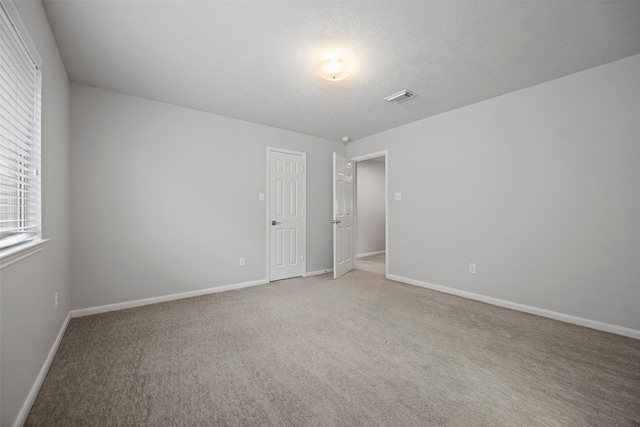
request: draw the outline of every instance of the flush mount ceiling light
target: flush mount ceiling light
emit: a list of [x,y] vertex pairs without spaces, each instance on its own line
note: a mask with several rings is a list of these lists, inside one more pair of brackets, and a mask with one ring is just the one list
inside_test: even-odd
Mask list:
[[406,90],[404,90],[384,98],[385,101],[390,102],[397,104],[407,100],[413,98],[415,95],[411,93]]
[[324,55],[324,60],[320,66],[318,70],[318,74],[323,78],[330,81],[338,81],[343,79],[348,76],[349,70],[347,66],[336,52],[331,52]]

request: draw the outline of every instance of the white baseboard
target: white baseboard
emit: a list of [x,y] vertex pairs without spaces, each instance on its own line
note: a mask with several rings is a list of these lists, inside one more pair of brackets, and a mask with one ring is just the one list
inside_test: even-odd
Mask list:
[[51,365],[60,344],[68,326],[71,317],[71,313],[69,313],[66,318],[58,334],[32,387],[13,425],[15,427],[21,427],[24,423],[38,394]]
[[328,269],[320,270],[309,272],[307,272],[302,276],[305,277],[320,275],[333,272],[333,268]]
[[87,308],[74,310],[71,311],[71,317],[74,318],[101,313],[154,304],[162,302],[170,301],[198,296],[231,290],[261,285],[269,283],[267,279],[254,281],[228,285],[186,292],[137,300]]
[[385,253],[384,249],[383,251],[379,251],[366,253],[356,254],[355,257],[356,259],[366,257],[383,254]]
[[469,292],[448,287],[433,284],[399,276],[388,274],[387,278],[395,281],[454,295],[495,305],[548,318],[582,326],[631,338],[640,339],[640,330],[633,329],[592,320],[535,307],[512,302]]

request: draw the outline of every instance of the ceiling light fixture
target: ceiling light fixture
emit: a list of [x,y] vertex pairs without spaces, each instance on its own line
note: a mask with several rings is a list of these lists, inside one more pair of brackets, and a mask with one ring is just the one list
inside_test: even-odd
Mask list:
[[323,78],[330,81],[338,81],[343,79],[348,76],[349,72],[348,68],[336,52],[331,52],[324,55],[324,62],[320,66],[318,70],[318,74]]
[[322,67],[323,70],[326,74],[334,76],[339,73],[343,66],[342,65],[341,61],[335,59],[325,63]]

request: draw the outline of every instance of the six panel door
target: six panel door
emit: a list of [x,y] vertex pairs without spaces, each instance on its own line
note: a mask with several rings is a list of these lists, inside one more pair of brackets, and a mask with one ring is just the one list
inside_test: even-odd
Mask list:
[[302,155],[271,151],[270,156],[270,275],[270,281],[294,277],[303,275],[304,240],[303,229],[303,216],[304,212],[303,187],[304,183],[303,176],[304,171]]

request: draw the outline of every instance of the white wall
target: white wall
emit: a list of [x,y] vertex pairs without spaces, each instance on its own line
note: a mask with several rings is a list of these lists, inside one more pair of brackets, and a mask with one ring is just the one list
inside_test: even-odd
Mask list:
[[385,250],[385,163],[377,160],[358,161],[356,165],[357,205],[357,221],[356,254],[366,254]]
[[[348,156],[352,157],[387,149],[389,193],[402,191],[403,201],[390,201],[389,212],[388,261],[390,274],[628,328],[640,330],[640,98],[640,59],[638,55],[413,123],[354,142],[348,146]],[[477,262],[477,275],[468,274],[469,262]]]
[[[258,193],[266,191],[266,147],[270,146],[307,152],[307,272],[332,268],[331,202],[332,198],[332,151],[344,154],[345,147],[340,143],[77,84],[72,84],[72,132],[72,308],[78,309],[266,279],[266,237],[265,224],[266,202],[258,200]],[[239,257],[246,258],[246,267],[238,267]]]
[[[0,362],[1,390],[1,426],[9,426],[14,423],[43,365],[70,310],[69,247],[69,81],[47,20],[40,2],[15,2],[20,14],[43,60],[42,111],[42,185],[43,237],[50,239],[43,251],[1,270],[0,274],[1,326],[0,342],[1,350]],[[59,309],[54,308],[54,293],[59,293]]]

